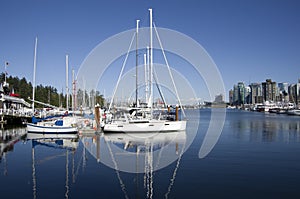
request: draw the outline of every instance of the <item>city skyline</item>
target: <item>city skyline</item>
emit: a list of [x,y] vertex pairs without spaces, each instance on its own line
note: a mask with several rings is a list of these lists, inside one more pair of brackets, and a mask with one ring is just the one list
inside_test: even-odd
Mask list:
[[246,85],[245,82],[238,82],[230,89],[228,93],[229,99],[229,103],[233,105],[254,104],[261,104],[265,102],[289,102],[294,103],[298,105],[300,102],[300,79],[298,79],[298,82],[289,83],[287,82],[276,82],[271,79],[267,79],[263,82],[252,82]]
[[[36,1],[32,0],[24,1],[15,1],[1,1],[0,6],[4,8],[0,14],[0,23],[4,30],[0,32],[0,65],[4,73],[5,62],[9,62],[7,69],[9,75],[23,77],[32,82],[33,68],[34,40],[38,36],[38,45],[36,83],[53,86],[59,90],[65,90],[65,54],[69,55],[69,67],[77,72],[86,57],[99,43],[116,34],[134,28],[136,19],[141,19],[141,27],[148,26],[148,8],[153,8],[155,21],[157,26],[174,30],[187,35],[203,46],[217,66],[224,82],[226,93],[226,102],[228,98],[228,92],[234,83],[243,80],[247,82],[257,82],[270,78],[280,82],[295,82],[299,79],[300,47],[300,23],[299,2],[295,0],[255,1],[239,1],[235,0],[223,1],[187,1],[183,2],[165,1],[109,1],[105,2],[93,1]],[[205,82],[189,78],[198,98],[208,100],[208,93],[205,89]],[[113,87],[101,88],[100,93],[106,92],[108,96]]]

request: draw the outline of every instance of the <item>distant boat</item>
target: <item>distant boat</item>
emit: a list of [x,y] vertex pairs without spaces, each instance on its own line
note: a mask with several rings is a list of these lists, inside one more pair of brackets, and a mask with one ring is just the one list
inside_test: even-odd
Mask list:
[[278,108],[277,104],[271,101],[267,101],[262,104],[258,104],[256,107],[256,110],[259,112],[269,112],[277,109]]
[[299,115],[300,117],[300,109],[291,109],[287,111],[287,114],[290,115]]
[[47,120],[49,119],[41,119],[37,121],[33,116],[32,122],[33,120],[33,123],[27,123],[27,132],[33,133],[52,134],[76,134],[78,133],[78,129],[76,125],[76,119],[75,121],[73,117],[65,117],[57,119],[51,118],[53,119]]
[[[136,98],[135,107],[129,108],[124,110],[119,114],[114,114],[114,118],[107,121],[103,128],[104,132],[124,132],[128,133],[135,132],[161,132],[182,131],[186,130],[186,120],[179,120],[179,108],[184,113],[173,78],[171,72],[169,65],[167,64],[169,71],[170,78],[172,79],[173,86],[176,92],[177,99],[179,103],[176,107],[175,114],[171,115],[170,113],[170,108],[168,108],[168,113],[170,115],[164,116],[160,115],[154,116],[153,104],[152,100],[153,96],[153,90],[152,81],[154,76],[153,71],[153,55],[152,22],[152,9],[149,9],[150,13],[150,46],[148,50],[149,67],[150,73],[148,78],[150,79],[149,84],[150,87],[149,98],[146,97],[147,105],[146,107],[140,107],[137,93],[138,87],[136,84]],[[137,20],[136,37],[137,42],[138,30],[138,22]],[[109,109],[111,108],[114,96],[114,93],[109,107]],[[136,63],[136,70],[137,72],[138,63]],[[119,80],[118,81],[115,90],[118,86]],[[138,56],[137,49],[136,51],[136,56]],[[160,89],[158,93],[161,93]],[[146,59],[144,57],[144,62]],[[122,72],[124,68],[120,71]],[[136,73],[137,78],[138,73]],[[157,36],[159,38],[158,33]],[[119,117],[116,116],[119,115]]]

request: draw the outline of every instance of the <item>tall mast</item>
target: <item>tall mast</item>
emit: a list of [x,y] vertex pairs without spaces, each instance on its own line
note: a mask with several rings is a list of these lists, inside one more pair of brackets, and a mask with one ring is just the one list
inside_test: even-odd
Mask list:
[[153,80],[153,74],[152,76],[153,72],[153,46],[152,29],[152,10],[151,8],[149,9],[150,15],[150,47],[149,51],[150,50],[149,54],[150,62],[150,66],[149,64],[150,68],[150,97],[152,98],[151,100],[150,98],[151,105],[150,103],[151,112],[151,116],[152,118],[153,107],[152,103],[154,102],[152,101],[153,97],[153,88],[152,84]]
[[145,96],[146,94],[145,99],[146,104],[148,100],[148,82],[147,78],[148,80],[147,75],[148,74],[147,71],[148,73],[147,68],[147,55],[145,52],[144,57],[144,72],[145,86]]
[[34,109],[35,107],[34,108],[35,103],[34,105],[35,97],[35,84],[36,68],[36,62],[37,48],[37,44],[38,40],[36,36],[35,41],[34,56],[34,62],[33,77],[33,83],[32,98],[32,111],[34,114]]
[[138,37],[139,21],[141,20],[136,20],[136,101],[135,99],[136,103],[136,107],[138,107]]
[[149,89],[150,81],[149,83],[150,79],[150,71],[149,66],[150,68],[149,64],[150,66],[150,58],[149,60],[150,55],[149,52],[150,54],[149,46],[147,46],[147,96],[148,94],[147,101],[147,105],[149,108],[150,104],[149,106],[149,101],[151,101],[151,97],[150,95],[152,94],[149,94]]
[[75,72],[73,68],[72,71],[72,110],[74,115],[74,111],[76,110],[76,87]]
[[69,108],[69,95],[68,80],[68,63],[69,65],[68,57],[68,53],[66,56],[66,109],[68,112]]

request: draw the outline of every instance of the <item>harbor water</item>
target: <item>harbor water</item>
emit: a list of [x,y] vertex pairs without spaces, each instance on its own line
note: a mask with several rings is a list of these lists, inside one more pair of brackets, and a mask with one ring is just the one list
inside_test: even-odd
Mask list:
[[149,198],[275,198],[300,198],[300,168],[300,117],[281,114],[251,112],[240,110],[227,110],[223,128],[220,136],[214,137],[215,144],[204,157],[199,158],[199,151],[205,139],[210,124],[220,124],[219,117],[211,118],[211,109],[186,110],[188,120],[186,132],[182,132],[148,135],[138,135],[91,133],[87,134],[83,133],[78,138],[60,139],[37,139],[27,134],[25,128],[1,129],[0,190],[1,198]]

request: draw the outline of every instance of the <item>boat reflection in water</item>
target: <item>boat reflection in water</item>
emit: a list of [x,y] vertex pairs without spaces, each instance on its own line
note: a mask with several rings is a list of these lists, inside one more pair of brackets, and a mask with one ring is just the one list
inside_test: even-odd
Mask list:
[[[72,148],[76,149],[78,146],[78,140],[79,138],[77,134],[62,134],[56,133],[52,134],[34,133],[27,132],[27,140],[32,140],[33,142],[44,143],[49,143],[57,141],[58,143],[58,141],[65,144],[60,147],[64,148]],[[67,145],[69,144],[70,146]]]
[[[66,156],[65,167],[65,186],[64,184],[65,190],[64,197],[67,198],[69,197],[69,153],[73,153],[73,161],[72,170],[74,173],[74,155],[79,143],[79,139],[77,134],[47,134],[31,133],[27,133],[27,140],[32,142],[32,170],[33,198],[43,198],[43,196],[36,193],[43,193],[43,191],[38,192],[37,187],[42,188],[41,186],[37,186],[38,184],[38,179],[37,175],[39,170],[43,170],[42,168],[38,169],[37,166],[38,164],[40,168],[45,163],[53,162],[59,164],[60,162],[54,160],[61,158],[59,157]],[[47,152],[47,156],[44,156],[43,153],[45,147],[53,149],[53,151]],[[52,167],[47,166],[49,174],[54,173],[51,168]],[[48,186],[44,188],[48,191]],[[72,174],[74,179],[75,174]],[[42,152],[39,155],[38,152]],[[45,179],[39,179],[42,181]],[[36,158],[38,155],[39,159]],[[73,178],[73,182],[75,181]]]
[[139,174],[139,173],[143,173],[143,182],[146,193],[145,194],[146,198],[152,198],[153,194],[154,180],[154,172],[167,166],[175,162],[175,167],[170,177],[168,188],[166,191],[165,196],[167,198],[170,192],[175,179],[177,170],[179,166],[181,158],[185,150],[186,138],[186,131],[176,131],[178,132],[158,133],[118,133],[102,134],[91,137],[82,137],[81,140],[85,148],[94,156],[96,160],[116,170],[116,176],[118,179],[122,190],[126,198],[128,198],[125,182],[121,179],[120,171]]
[[15,144],[25,137],[26,133],[26,130],[23,128],[19,128],[3,129],[4,128],[0,129],[0,164],[3,160],[4,166],[4,175],[7,175],[7,170],[6,166],[7,166],[6,154],[12,151],[13,151],[14,147]]

